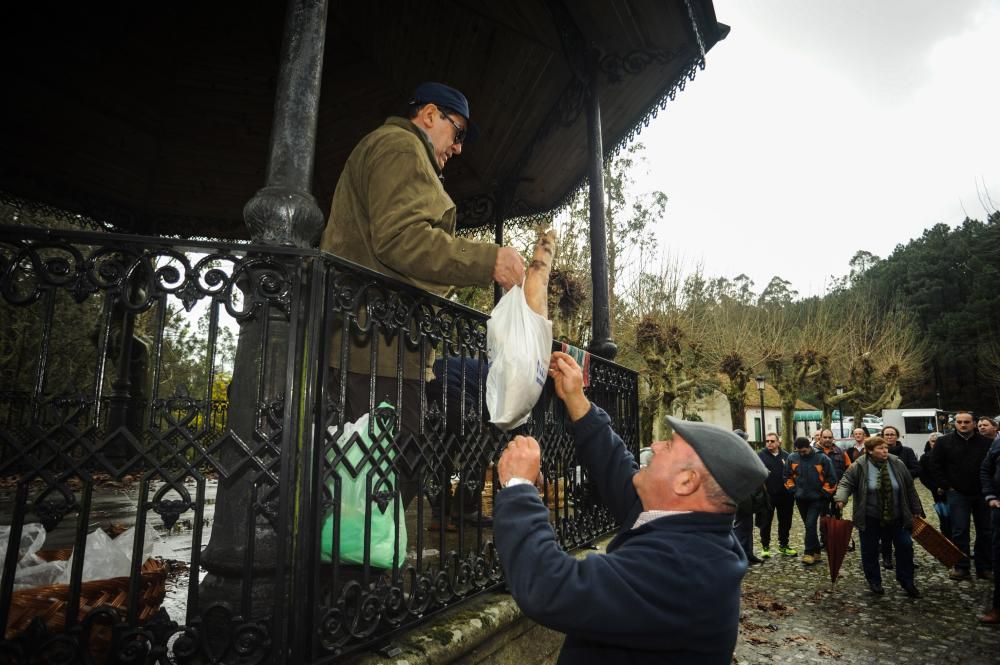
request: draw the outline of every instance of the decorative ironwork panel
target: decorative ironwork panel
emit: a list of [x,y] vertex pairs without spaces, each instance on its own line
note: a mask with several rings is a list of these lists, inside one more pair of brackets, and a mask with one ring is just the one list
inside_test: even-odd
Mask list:
[[[0,227],[0,527],[7,528],[0,587],[1,658],[74,662],[84,657],[132,662],[239,663],[331,660],[368,649],[446,609],[502,583],[502,572],[492,540],[494,465],[508,436],[489,424],[486,406],[486,315],[315,251]],[[560,541],[567,549],[587,544],[615,527],[575,458],[562,407],[549,385],[521,433],[536,435],[543,447],[544,491]],[[588,391],[591,399],[609,412],[630,449],[638,453],[636,374],[593,357]],[[54,604],[43,612],[21,568],[51,563]],[[104,567],[96,542],[116,547],[127,560],[121,568]],[[37,562],[20,545],[43,530],[46,539]]]

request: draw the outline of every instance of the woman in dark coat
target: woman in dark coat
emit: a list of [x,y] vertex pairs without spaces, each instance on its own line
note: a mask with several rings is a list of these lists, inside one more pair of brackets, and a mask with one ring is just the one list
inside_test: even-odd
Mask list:
[[834,500],[838,508],[842,508],[849,498],[853,500],[853,520],[859,531],[863,572],[872,592],[879,595],[884,594],[879,563],[879,544],[883,536],[892,537],[896,551],[896,579],[909,597],[921,597],[914,582],[912,531],[912,515],[925,515],[912,478],[904,463],[888,453],[888,445],[883,437],[873,436],[865,441],[866,454],[849,467],[838,485]]
[[931,455],[937,439],[942,435],[938,432],[932,432],[929,437],[922,455],[919,461],[921,472],[919,479],[924,486],[929,490],[934,502],[934,510],[938,517],[941,534],[951,534],[951,528],[947,504],[944,497],[938,494],[938,484],[931,466]]

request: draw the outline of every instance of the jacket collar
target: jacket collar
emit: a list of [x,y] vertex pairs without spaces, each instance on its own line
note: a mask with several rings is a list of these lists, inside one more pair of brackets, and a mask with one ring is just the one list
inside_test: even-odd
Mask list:
[[692,530],[703,531],[713,531],[723,533],[731,531],[734,515],[729,513],[688,512],[661,517],[631,528],[632,522],[627,522],[623,530],[608,544],[607,551],[610,552],[619,547],[630,538],[653,531],[673,530],[686,531]]
[[438,165],[435,157],[434,148],[428,136],[418,127],[408,119],[396,116],[389,116],[384,124],[400,128],[412,133],[420,139],[424,147],[431,166],[441,178],[442,172]]

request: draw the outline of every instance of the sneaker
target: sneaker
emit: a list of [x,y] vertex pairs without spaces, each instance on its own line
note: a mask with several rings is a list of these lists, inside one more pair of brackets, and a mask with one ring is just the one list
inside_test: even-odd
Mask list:
[[949,574],[949,578],[953,580],[965,580],[970,578],[970,570],[956,567],[951,570]]
[[802,563],[807,566],[813,565],[817,563],[817,559],[811,554],[805,554],[802,558]]
[[779,552],[784,556],[797,556],[798,552],[794,549],[786,546],[779,548]]
[[761,549],[760,558],[765,559],[769,558],[771,557],[771,553],[770,549],[765,547]]

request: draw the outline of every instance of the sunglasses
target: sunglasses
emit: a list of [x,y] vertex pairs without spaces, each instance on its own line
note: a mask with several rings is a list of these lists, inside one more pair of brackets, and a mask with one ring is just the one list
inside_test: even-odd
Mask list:
[[444,111],[438,109],[442,117],[448,121],[455,129],[455,135],[453,143],[456,144],[463,144],[467,136],[467,128],[464,128],[459,125]]

